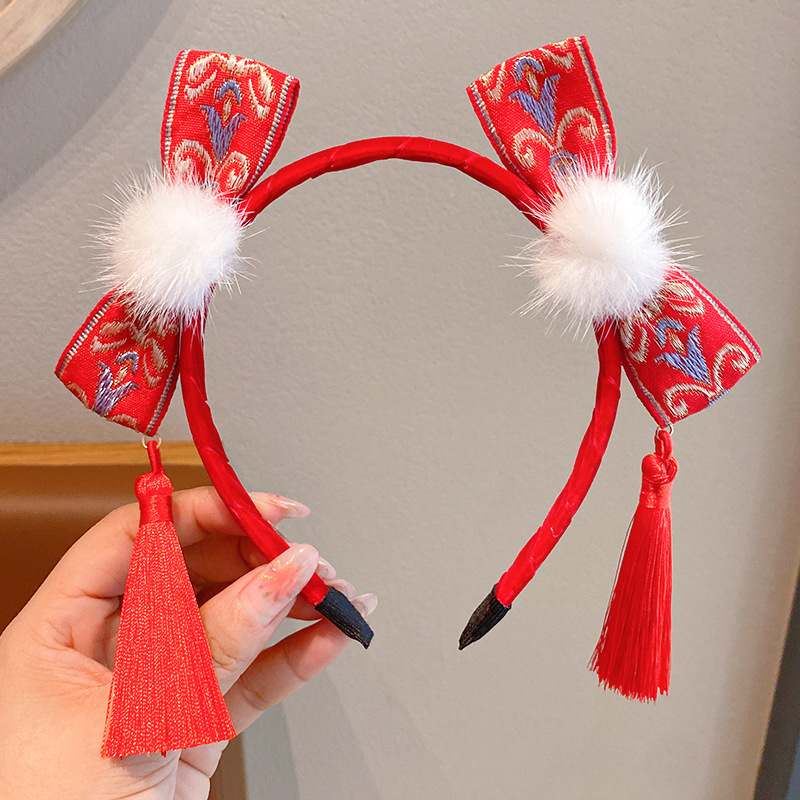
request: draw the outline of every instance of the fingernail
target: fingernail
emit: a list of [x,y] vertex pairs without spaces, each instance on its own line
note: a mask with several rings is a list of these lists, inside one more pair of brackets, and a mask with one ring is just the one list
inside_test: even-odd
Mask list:
[[318,565],[316,571],[320,578],[325,580],[335,578],[336,574],[336,570],[327,560],[320,556]]
[[318,556],[316,549],[307,543],[292,546],[271,562],[263,567],[257,578],[245,591],[242,599],[248,603],[255,614],[264,625],[274,618],[275,614],[297,595],[307,583],[316,568]]
[[353,584],[343,579],[336,579],[329,582],[329,585],[341,592],[349,601],[356,597],[357,592]]
[[307,517],[311,512],[309,508],[300,502],[278,495],[270,495],[270,502],[274,505],[285,510],[284,518],[290,519]]
[[376,608],[378,604],[378,600],[377,596],[371,593],[366,593],[356,597],[351,601],[354,607],[360,612],[363,617],[369,616]]
[[267,559],[250,539],[243,537],[239,546],[241,554],[251,568],[261,566],[267,563]]

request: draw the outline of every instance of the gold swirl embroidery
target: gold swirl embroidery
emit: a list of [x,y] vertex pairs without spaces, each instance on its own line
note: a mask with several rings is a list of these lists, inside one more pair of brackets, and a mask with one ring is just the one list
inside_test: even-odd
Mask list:
[[580,133],[587,142],[591,141],[597,137],[599,130],[597,121],[586,107],[575,107],[567,111],[562,118],[558,126],[556,133],[556,146],[560,149],[563,145],[563,141],[568,130],[574,126],[578,127]]
[[[206,149],[196,140],[183,140],[174,151],[171,158],[170,171],[174,176],[196,180],[199,174],[214,175],[213,159]],[[195,165],[195,161],[200,161],[202,168],[198,171]]]
[[[648,358],[650,342],[655,334],[656,322],[672,309],[691,316],[701,316],[706,312],[702,297],[697,294],[693,285],[677,275],[667,279],[662,288],[652,301],[642,308],[639,313],[620,322],[619,329],[622,342],[630,360],[639,363],[645,362]],[[678,348],[683,349],[683,344],[677,341]]]
[[[574,54],[570,52],[570,48],[576,39],[567,39],[544,47],[539,50],[542,56],[549,58],[552,62],[566,70],[570,70],[574,65]],[[562,55],[554,52],[556,50],[562,50]]]
[[517,160],[521,165],[527,169],[531,169],[535,167],[536,163],[535,152],[536,154],[535,142],[540,142],[550,151],[552,150],[551,143],[546,136],[537,129],[529,128],[523,128],[514,135],[513,141],[514,153]]
[[[268,115],[275,95],[273,82],[265,66],[248,59],[227,56],[217,53],[209,53],[198,58],[187,70],[187,80],[184,91],[187,99],[191,102],[196,102],[213,84],[218,72],[214,66],[218,66],[228,74],[235,75],[247,80],[249,97],[258,119],[263,121]],[[206,76],[208,69],[212,71]]]
[[597,122],[586,107],[577,107],[567,111],[561,120],[556,130],[555,136],[552,140],[539,130],[532,128],[523,128],[515,134],[513,140],[514,154],[521,165],[530,170],[536,165],[535,150],[535,142],[541,143],[551,155],[563,149],[563,141],[568,131],[574,126],[578,126],[581,134],[588,142],[597,137],[599,129]]
[[[178,332],[177,324],[164,324],[154,330],[144,329],[129,321],[106,322],[99,327],[92,342],[91,349],[93,353],[109,352],[129,348],[132,340],[142,355],[140,366],[145,382],[149,388],[156,388],[171,365],[162,347],[154,334],[162,336]],[[131,368],[130,362],[124,361],[115,379],[115,383],[121,382]]]
[[506,78],[508,74],[508,60],[499,65],[494,69],[480,76],[475,82],[481,86],[489,98],[494,103],[499,103],[503,98],[503,91]]
[[675,418],[682,418],[688,415],[689,411],[686,396],[697,395],[706,397],[710,403],[722,395],[726,390],[722,382],[722,372],[727,364],[743,375],[751,365],[751,354],[741,346],[733,343],[728,343],[719,350],[715,357],[712,373],[712,386],[707,388],[697,384],[682,384],[671,387],[664,392],[664,399],[667,406]]
[[241,193],[249,178],[250,174],[250,164],[247,158],[241,153],[231,150],[217,170],[217,178],[220,185],[220,192],[236,195]]

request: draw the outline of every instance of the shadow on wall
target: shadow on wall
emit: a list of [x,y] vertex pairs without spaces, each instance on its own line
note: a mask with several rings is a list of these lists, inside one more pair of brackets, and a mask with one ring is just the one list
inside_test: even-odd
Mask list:
[[[359,800],[377,800],[388,795],[379,778],[394,789],[399,786],[402,796],[412,798],[450,798],[456,796],[455,788],[439,755],[427,746],[427,728],[425,722],[414,717],[401,698],[382,682],[380,694],[383,710],[391,720],[391,726],[356,728],[357,721],[368,719],[374,708],[365,694],[356,701],[361,708],[354,710],[352,694],[344,703],[331,673],[322,672],[288,701],[272,708],[244,735],[245,769],[249,800],[300,800],[304,798],[353,798]],[[391,763],[372,763],[368,759],[378,745],[379,751],[396,754]]]
[[[754,800],[800,800],[800,576],[798,576],[779,673],[754,796]],[[764,520],[777,508],[783,509],[782,519],[785,523],[785,531],[775,531],[782,541],[796,542],[797,519],[800,515],[800,500],[796,488],[800,483],[800,470],[794,457],[772,463],[773,474],[765,475],[765,485],[774,495],[763,493]],[[795,369],[782,369],[777,379],[781,384],[779,397],[797,397],[800,390],[800,380]],[[800,312],[796,311],[788,329],[796,330],[800,320]],[[796,448],[791,441],[783,438],[786,453],[796,453]],[[779,431],[778,436],[787,437],[788,431]],[[739,696],[747,697],[747,687],[741,687],[745,690]],[[787,364],[785,357],[781,363]]]
[[170,0],[138,0],[134,4],[118,0],[88,0],[0,79],[0,107],[6,112],[0,116],[0,139],[3,143],[3,168],[0,172],[0,202],[14,192],[25,180],[58,152],[66,141],[75,134],[106,100],[141,50],[151,38],[170,5]]

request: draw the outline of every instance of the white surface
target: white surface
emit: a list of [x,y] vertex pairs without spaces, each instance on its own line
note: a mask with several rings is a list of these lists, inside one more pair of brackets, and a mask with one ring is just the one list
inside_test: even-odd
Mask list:
[[[439,137],[491,154],[463,87],[503,58],[570,35],[587,34],[615,117],[622,160],[632,165],[644,149],[688,217],[702,279],[748,326],[767,352],[765,361],[713,409],[679,425],[675,440],[681,471],[675,491],[674,675],[671,696],[654,707],[635,705],[599,690],[585,667],[599,633],[627,523],[637,498],[640,460],[651,444],[652,424],[627,388],[606,464],[572,528],[507,618],[488,638],[459,654],[455,642],[466,619],[540,520],[563,483],[589,417],[595,374],[593,347],[546,333],[546,321],[516,316],[529,287],[503,264],[531,230],[506,201],[452,171],[427,165],[385,164],[323,178],[284,197],[261,221],[266,231],[246,244],[261,266],[238,298],[219,297],[208,337],[210,395],[230,456],[248,486],[284,492],[312,506],[310,520],[285,526],[286,535],[313,541],[361,590],[379,594],[375,641],[368,654],[353,648],[328,674],[267,716],[246,738],[252,799],[539,798],[546,800],[742,800],[751,797],[800,553],[796,536],[798,254],[798,5],[790,2],[592,2],[330,3],[91,0],[0,82],[0,237],[5,290],[0,298],[2,440],[130,439],[131,434],[92,417],[51,376],[58,355],[97,297],[86,232],[117,178],[157,160],[160,118],[174,56],[183,47],[227,50],[261,60],[302,79],[299,106],[276,165],[351,138],[404,133]],[[161,432],[166,436],[187,435],[177,402]]]

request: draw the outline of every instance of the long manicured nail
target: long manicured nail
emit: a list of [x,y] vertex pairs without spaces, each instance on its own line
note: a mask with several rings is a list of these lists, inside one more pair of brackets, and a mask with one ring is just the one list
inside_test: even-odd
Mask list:
[[335,578],[336,574],[336,570],[327,560],[320,556],[316,572],[322,580],[327,580]]
[[360,612],[363,617],[370,615],[376,608],[378,604],[378,598],[373,593],[366,593],[352,599],[352,605]]
[[285,510],[284,518],[289,519],[302,518],[308,516],[311,512],[309,508],[300,502],[278,495],[270,495],[270,502],[274,505]]
[[352,601],[356,597],[357,592],[353,584],[343,579],[335,579],[328,582],[329,584],[343,594],[347,599]]
[[243,558],[251,568],[253,568],[265,565],[269,560],[248,537],[242,535],[239,545],[240,552]]
[[292,546],[268,564],[262,567],[255,580],[246,587],[241,596],[243,602],[247,604],[254,615],[263,625],[271,622],[279,611],[298,594],[307,583],[317,566],[318,554],[315,548],[307,543]]

